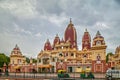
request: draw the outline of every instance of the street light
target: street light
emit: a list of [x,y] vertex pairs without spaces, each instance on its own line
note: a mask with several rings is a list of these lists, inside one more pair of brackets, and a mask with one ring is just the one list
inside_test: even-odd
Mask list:
[[35,77],[35,63],[33,63],[33,67],[34,79]]
[[74,60],[74,79],[75,77],[75,70],[76,62]]
[[24,79],[25,77],[25,60],[23,61],[24,69]]

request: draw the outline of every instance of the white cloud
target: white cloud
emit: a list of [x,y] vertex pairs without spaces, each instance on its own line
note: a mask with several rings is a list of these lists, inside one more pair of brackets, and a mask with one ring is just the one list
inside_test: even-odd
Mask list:
[[54,15],[49,17],[49,21],[53,23],[53,24],[60,25],[66,21],[67,19],[68,18],[64,17]]
[[16,32],[23,33],[31,35],[32,33],[29,31],[19,27],[18,25],[14,23],[14,28],[15,26],[14,31]]
[[4,0],[6,1],[3,1],[0,3],[0,7],[6,10],[7,11],[8,11],[13,14],[13,15],[18,17],[21,18],[32,18],[36,16],[37,15],[36,6],[35,8],[36,2],[36,0],[19,0],[21,1],[15,0]]
[[40,32],[34,35],[37,37],[41,37],[42,36]]
[[57,26],[61,27],[62,24],[68,20],[67,16],[63,13],[59,14],[61,15],[52,14],[40,15],[38,16],[41,18],[47,20],[53,24],[57,25]]
[[96,28],[99,30],[99,29],[102,30],[109,29],[110,27],[104,22],[96,22],[94,26]]

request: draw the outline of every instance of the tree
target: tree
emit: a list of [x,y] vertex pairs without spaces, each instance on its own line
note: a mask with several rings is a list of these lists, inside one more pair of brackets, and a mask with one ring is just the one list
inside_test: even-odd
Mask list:
[[27,57],[26,58],[26,62],[29,63],[30,63],[30,59]]
[[7,63],[6,61],[7,67],[10,62],[10,57],[6,56]]
[[107,53],[106,57],[106,61],[108,64],[108,56],[111,55],[112,57],[113,53],[112,52],[108,52],[110,53]]
[[3,53],[0,53],[0,67],[3,67],[4,63],[6,63],[7,67],[10,61],[10,58]]
[[33,61],[33,63],[37,63],[37,60],[36,59],[32,59]]

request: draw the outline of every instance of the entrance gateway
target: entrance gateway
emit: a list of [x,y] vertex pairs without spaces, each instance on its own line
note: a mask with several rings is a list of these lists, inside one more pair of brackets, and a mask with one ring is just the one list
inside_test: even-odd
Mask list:
[[83,65],[82,63],[82,65],[78,64],[80,65],[76,64],[75,66],[74,62],[72,65],[67,63],[68,62],[64,62],[60,63],[62,62],[57,62],[56,65],[56,70],[58,73],[58,70],[64,70],[68,72],[82,72],[83,71],[88,72],[92,71],[92,64],[87,64]]

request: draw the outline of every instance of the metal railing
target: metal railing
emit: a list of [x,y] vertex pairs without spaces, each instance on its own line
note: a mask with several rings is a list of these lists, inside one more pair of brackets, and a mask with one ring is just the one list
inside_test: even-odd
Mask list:
[[[26,78],[30,79],[28,78],[39,79],[50,79],[54,80],[55,78],[55,80],[60,79],[61,80],[64,78],[58,78],[58,73],[49,73],[51,72],[47,73],[39,73],[35,72],[37,73],[31,72],[33,73],[19,72],[13,72],[15,73],[9,72],[8,74],[10,75],[5,75],[5,73],[1,73],[1,75],[0,76],[4,78],[6,77],[11,78]],[[75,80],[79,79],[77,80],[81,79],[82,79],[80,75],[82,73],[77,73],[73,72],[75,73],[65,73],[67,74],[71,77],[67,80],[73,79]],[[99,79],[104,80],[106,75],[106,73],[93,73],[95,78],[95,79]],[[87,75],[88,75],[88,73],[84,73]],[[66,77],[66,79],[67,79],[67,78]],[[93,79],[92,78],[92,80],[93,80]]]

